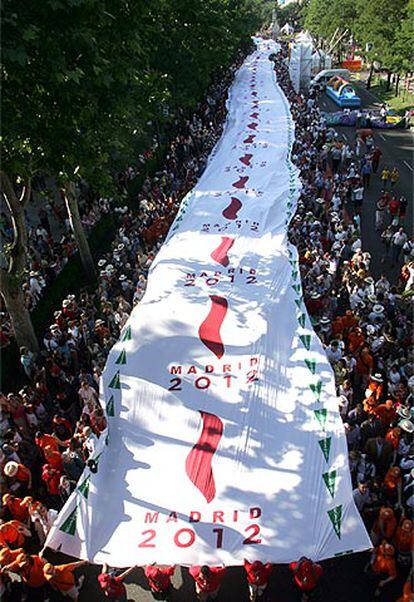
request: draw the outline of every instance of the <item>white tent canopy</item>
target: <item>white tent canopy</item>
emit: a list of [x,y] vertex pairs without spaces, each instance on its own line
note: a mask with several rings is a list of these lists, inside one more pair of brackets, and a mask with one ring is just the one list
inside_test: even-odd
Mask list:
[[118,343],[112,349],[102,378],[100,397],[107,414],[108,430],[100,437],[92,473],[88,467],[50,532],[46,545],[71,555],[118,567],[153,563],[190,565],[199,563],[237,565],[246,557],[282,564],[306,555],[316,560],[367,549],[371,544],[352,498],[344,430],[338,410],[332,371],[303,304],[297,252],[287,239],[287,225],[294,212],[300,188],[298,172],[289,159],[295,130],[286,98],[276,82],[269,55],[279,51],[275,42],[257,39],[257,49],[239,69],[229,95],[227,124],[198,185],[186,196],[166,240],[151,267],[146,294],[133,311]]

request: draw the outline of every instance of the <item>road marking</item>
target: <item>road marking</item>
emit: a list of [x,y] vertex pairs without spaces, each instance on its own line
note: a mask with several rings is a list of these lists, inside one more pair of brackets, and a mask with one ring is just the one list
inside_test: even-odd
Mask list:
[[386,140],[385,136],[383,134],[379,134],[380,137],[384,140]]
[[403,160],[403,162],[412,172],[414,171],[412,167],[407,161]]

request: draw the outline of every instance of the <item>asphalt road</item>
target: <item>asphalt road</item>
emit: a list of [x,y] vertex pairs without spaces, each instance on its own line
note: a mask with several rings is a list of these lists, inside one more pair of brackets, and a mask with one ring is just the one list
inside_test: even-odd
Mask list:
[[[371,270],[374,277],[379,277],[382,272],[386,273],[391,282],[395,283],[398,277],[399,267],[392,268],[390,260],[381,263],[383,251],[380,234],[375,231],[375,209],[376,203],[381,193],[380,173],[386,164],[391,170],[395,165],[399,171],[400,176],[395,189],[399,195],[404,195],[408,200],[407,216],[403,225],[408,235],[413,235],[413,206],[414,154],[414,130],[400,129],[391,129],[385,130],[373,129],[375,142],[381,149],[382,155],[377,174],[372,176],[370,187],[365,193],[361,219],[363,249],[370,252],[372,257]],[[376,98],[362,85],[358,85],[358,93],[361,98],[363,108],[375,109],[380,106]],[[354,127],[337,127],[335,128],[354,148],[356,136],[356,131]],[[322,111],[333,112],[340,110],[332,100],[323,93],[319,104]]]

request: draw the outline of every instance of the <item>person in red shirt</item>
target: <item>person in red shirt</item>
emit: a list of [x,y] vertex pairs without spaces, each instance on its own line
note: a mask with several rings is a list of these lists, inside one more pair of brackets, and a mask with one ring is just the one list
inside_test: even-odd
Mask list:
[[226,567],[209,567],[206,565],[201,566],[196,565],[189,568],[189,573],[193,578],[195,582],[195,587],[198,598],[200,602],[206,602],[208,598],[215,599],[218,595],[221,583],[226,573]]
[[144,572],[154,598],[160,600],[165,600],[171,588],[171,579],[175,570],[175,566],[159,567],[154,564],[145,566]]
[[109,568],[105,562],[103,565],[102,572],[97,576],[98,582],[106,597],[106,598],[112,602],[127,602],[127,592],[125,586],[122,582],[136,567],[129,568],[119,575],[115,575],[114,572],[108,570]]
[[295,582],[297,586],[302,593],[302,602],[309,600],[316,587],[318,582],[323,574],[323,570],[320,565],[305,557],[301,557],[299,561],[290,563],[289,568],[293,573]]
[[261,597],[267,587],[270,575],[272,571],[272,565],[269,563],[264,564],[260,561],[255,561],[251,564],[246,558],[244,561],[244,566],[247,576],[250,598],[251,601],[255,601],[257,597]]
[[60,480],[62,473],[61,471],[54,468],[49,464],[44,464],[42,468],[42,479],[45,483],[47,487],[49,494],[53,496],[58,496],[60,492],[59,488]]
[[11,520],[7,522],[1,521],[0,524],[0,545],[8,547],[12,549],[21,548],[23,547],[27,538],[31,537],[31,533],[29,529],[24,524],[17,520]]

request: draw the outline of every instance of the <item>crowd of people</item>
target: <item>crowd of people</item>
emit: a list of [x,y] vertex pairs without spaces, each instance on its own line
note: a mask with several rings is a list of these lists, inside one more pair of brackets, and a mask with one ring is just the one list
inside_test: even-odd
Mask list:
[[[56,186],[48,188],[44,179],[37,177],[35,183],[35,189],[32,193],[31,210],[25,209],[25,219],[28,243],[27,254],[27,270],[25,281],[23,285],[25,304],[29,311],[33,311],[42,297],[76,252],[77,248],[74,236],[72,232],[64,201]],[[103,216],[108,214],[111,209],[111,199],[101,198],[96,198],[85,184],[79,187],[79,209],[83,226],[87,234]],[[6,348],[14,338],[10,319],[2,298],[0,298],[0,348]],[[3,250],[13,242],[13,226],[10,214],[5,209],[0,215],[0,230]]]
[[[397,285],[391,285],[385,272],[376,280],[370,273],[371,254],[363,251],[361,237],[361,209],[365,187],[369,187],[371,173],[377,173],[382,155],[370,134],[357,136],[354,148],[340,140],[336,132],[327,127],[312,94],[307,98],[294,92],[285,63],[277,61],[275,67],[279,82],[289,100],[296,127],[292,159],[300,170],[303,187],[296,213],[290,225],[290,238],[299,251],[302,284],[307,308],[333,368],[341,415],[344,422],[349,451],[349,463],[354,489],[354,499],[375,546],[366,568],[367,578],[372,579],[374,596],[391,600],[391,581],[408,579],[400,600],[406,602],[413,596],[410,572],[413,537],[412,511],[414,504],[414,405],[413,316],[412,312],[413,274],[413,244],[402,228],[407,206],[406,200],[397,194],[398,172],[384,165],[381,171],[383,214],[377,229],[389,229],[392,266],[404,255],[404,262]],[[389,181],[394,193],[390,196],[387,190]]]
[[[303,187],[296,214],[290,224],[290,239],[298,248],[305,301],[333,368],[341,412],[346,428],[355,502],[376,545],[366,571],[378,596],[398,577],[400,583],[408,576],[413,527],[409,514],[414,504],[414,448],[410,435],[414,430],[414,366],[412,356],[410,292],[413,288],[412,251],[394,235],[399,234],[404,212],[383,221],[380,228],[391,228],[393,257],[397,262],[402,252],[406,258],[398,285],[392,287],[385,273],[376,282],[370,274],[370,255],[361,249],[361,208],[368,164],[375,174],[381,159],[369,136],[359,137],[354,148],[338,140],[333,129],[327,128],[314,96],[304,97],[293,90],[285,63],[279,60],[274,64],[278,79],[289,101],[296,128],[292,159],[300,169]],[[230,69],[210,87],[206,101],[200,104],[192,117],[181,114],[179,132],[171,142],[163,169],[145,180],[133,208],[118,208],[118,228],[112,250],[99,259],[99,285],[96,292],[68,296],[54,315],[54,321],[44,334],[41,352],[36,356],[23,347],[19,357],[28,383],[18,392],[0,396],[2,445],[0,455],[3,501],[0,535],[1,594],[11,599],[43,600],[57,592],[77,601],[83,577],[76,577],[84,561],[54,566],[39,554],[56,515],[70,495],[94,451],[98,437],[107,425],[98,397],[98,383],[109,350],[118,339],[132,309],[144,294],[149,268],[175,216],[182,197],[194,186],[205,166],[208,155],[220,135],[225,117],[226,92],[243,57],[241,53]],[[198,566],[189,568],[199,600],[215,599],[227,568]],[[304,557],[290,566],[296,584],[305,599],[313,593],[323,572],[321,566]],[[273,565],[244,561],[251,601],[261,597],[269,581]],[[126,600],[124,580],[132,569],[117,574],[104,564],[97,581],[109,600]],[[148,584],[156,599],[166,599],[175,567],[145,566]],[[411,585],[405,586],[404,596],[412,594]],[[389,197],[384,211],[391,211]]]

